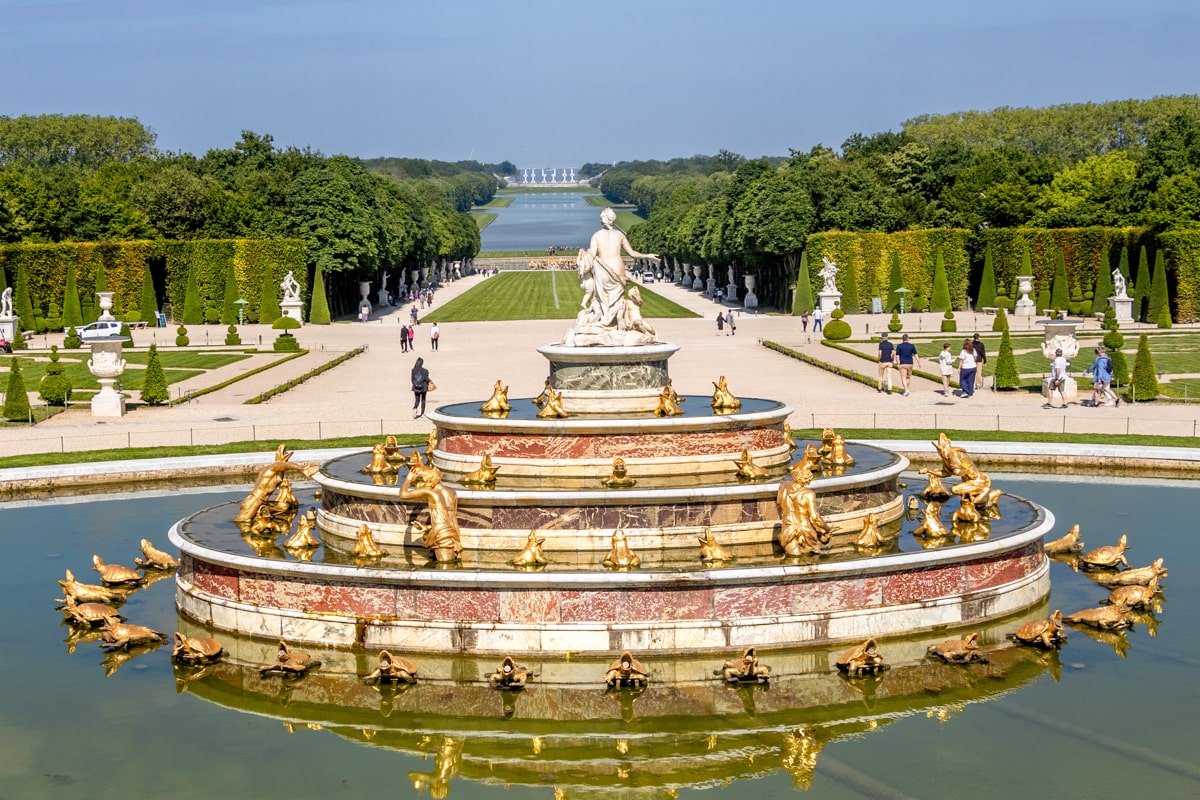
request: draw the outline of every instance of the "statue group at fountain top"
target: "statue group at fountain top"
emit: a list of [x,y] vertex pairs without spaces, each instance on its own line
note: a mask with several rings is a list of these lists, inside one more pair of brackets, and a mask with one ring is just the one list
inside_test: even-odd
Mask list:
[[562,343],[568,346],[640,346],[657,343],[656,332],[642,319],[640,291],[635,286],[626,297],[628,279],[622,256],[623,252],[637,259],[645,259],[658,263],[660,259],[656,254],[644,254],[634,250],[623,231],[615,223],[617,214],[610,208],[606,208],[599,214],[603,228],[592,236],[588,249],[579,250],[576,263],[583,295],[575,326],[567,332]]

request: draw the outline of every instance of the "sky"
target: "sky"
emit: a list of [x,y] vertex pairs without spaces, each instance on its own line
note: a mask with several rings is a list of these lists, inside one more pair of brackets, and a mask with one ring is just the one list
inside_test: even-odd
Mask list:
[[387,156],[553,167],[716,154],[722,148],[747,157],[782,156],[823,144],[837,149],[850,135],[896,130],[918,115],[1200,93],[1200,4],[1190,0],[907,0],[860,0],[850,3],[803,0],[608,0],[335,0],[0,0],[0,116],[83,114],[136,118],[156,133],[159,150],[197,154],[234,145],[244,129],[273,136],[275,144],[364,158]]

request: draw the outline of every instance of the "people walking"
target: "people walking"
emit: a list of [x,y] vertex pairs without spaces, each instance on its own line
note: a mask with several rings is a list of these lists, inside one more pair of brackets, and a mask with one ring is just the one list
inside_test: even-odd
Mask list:
[[736,325],[734,317],[732,310],[727,312],[726,318],[726,322],[729,327],[730,331],[730,335],[736,335]]
[[977,365],[976,380],[976,388],[982,388],[984,381],[984,374],[987,361],[986,356],[986,348],[980,337],[979,333],[974,333],[972,341],[972,346],[975,352]]
[[809,314],[807,311],[803,311],[801,315],[802,328],[805,333],[808,329],[809,319]]
[[901,343],[896,348],[896,357],[903,389],[903,396],[910,396],[910,384],[915,361],[916,366],[920,366],[920,359],[915,346],[909,340],[908,334],[903,334]]
[[717,330],[717,335],[722,335],[724,331],[725,322],[724,313],[719,311],[716,318]]
[[823,331],[823,312],[819,306],[814,309],[812,314],[813,326],[813,332]]
[[433,351],[437,351],[440,337],[440,330],[439,325],[435,322],[432,327],[430,332],[431,348]]
[[408,326],[408,347],[409,351],[415,351],[415,326]]
[[402,350],[402,353],[407,353],[409,349],[409,329],[407,325],[402,325],[400,332],[400,342]]
[[961,395],[964,399],[972,397],[974,393],[977,364],[974,348],[970,339],[964,339],[962,349],[957,358],[959,369],[959,380]]
[[953,372],[954,356],[952,352],[950,343],[944,343],[943,349],[939,355],[939,364],[940,372],[943,384],[943,396],[950,397],[950,380]]
[[1063,355],[1062,349],[1056,349],[1056,354],[1051,366],[1050,384],[1047,401],[1042,408],[1055,408],[1053,395],[1057,392],[1061,401],[1059,408],[1066,409],[1067,405],[1063,389],[1067,375],[1068,363]]
[[1104,347],[1099,345],[1095,350],[1095,358],[1092,364],[1084,373],[1092,375],[1094,380],[1092,399],[1092,407],[1099,407],[1102,403],[1120,406],[1120,398],[1109,388],[1112,380],[1113,364]]
[[426,396],[429,388],[430,376],[428,371],[423,365],[423,358],[418,357],[411,372],[411,384],[414,397],[414,419],[419,418],[425,414]]
[[882,333],[877,350],[878,374],[877,392],[882,392],[886,390],[890,397],[892,391],[891,372],[895,356],[895,349],[888,337],[888,333]]

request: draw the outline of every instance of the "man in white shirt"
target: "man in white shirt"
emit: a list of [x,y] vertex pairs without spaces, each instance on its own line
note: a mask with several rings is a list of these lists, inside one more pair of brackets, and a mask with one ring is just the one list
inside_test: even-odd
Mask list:
[[1051,366],[1051,380],[1048,401],[1042,408],[1056,408],[1053,403],[1054,395],[1057,391],[1062,404],[1056,407],[1063,409],[1067,408],[1063,387],[1067,374],[1068,363],[1061,349],[1056,349],[1056,355]]

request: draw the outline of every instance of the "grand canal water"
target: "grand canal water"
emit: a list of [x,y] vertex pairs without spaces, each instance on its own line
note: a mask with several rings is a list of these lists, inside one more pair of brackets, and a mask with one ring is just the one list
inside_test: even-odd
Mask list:
[[[940,668],[938,682],[922,677],[906,687],[902,669],[856,687],[849,702],[834,704],[827,698],[846,688],[835,674],[810,691],[786,675],[765,692],[740,694],[716,685],[619,700],[604,698],[597,680],[596,719],[544,720],[555,708],[536,681],[505,717],[498,696],[477,685],[419,685],[402,696],[379,695],[353,680],[339,691],[368,697],[364,708],[345,709],[319,671],[293,688],[252,671],[217,671],[186,681],[171,668],[168,645],[120,664],[91,640],[72,645],[52,601],[65,568],[92,583],[91,554],[130,564],[142,536],[165,548],[169,524],[190,513],[243,495],[246,487],[0,504],[4,614],[0,627],[0,798],[273,798],[399,796],[506,797],[667,797],[793,797],[802,788],[821,798],[1189,797],[1200,796],[1200,772],[1195,757],[1195,678],[1200,662],[1200,559],[1192,516],[1200,502],[1200,483],[996,475],[994,484],[1053,509],[1062,530],[1077,522],[1090,549],[1128,534],[1135,567],[1163,556],[1170,573],[1157,626],[1140,625],[1124,639],[1097,641],[1074,629],[1058,658],[1031,655],[983,666]],[[121,610],[131,620],[169,633],[178,627],[171,579],[135,593]],[[1107,593],[1084,575],[1054,562],[1050,606],[1068,612],[1095,605]],[[796,733],[816,729],[822,738],[813,771],[797,766]],[[717,715],[695,715],[700,696],[725,698]]]
[[512,203],[506,208],[496,210],[498,217],[481,233],[481,250],[485,252],[508,251],[543,251],[552,246],[566,246],[572,254],[576,249],[587,246],[592,233],[599,228],[599,215],[601,208],[589,205],[584,199],[584,192],[516,194]]

